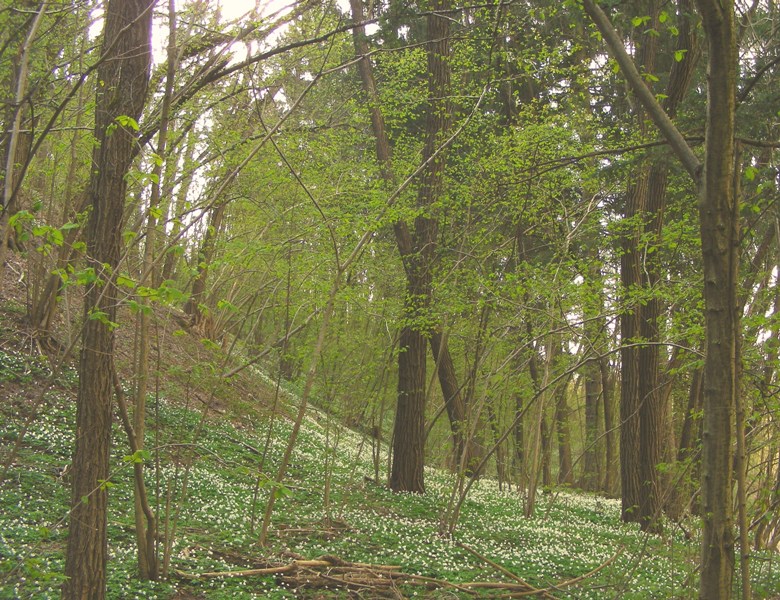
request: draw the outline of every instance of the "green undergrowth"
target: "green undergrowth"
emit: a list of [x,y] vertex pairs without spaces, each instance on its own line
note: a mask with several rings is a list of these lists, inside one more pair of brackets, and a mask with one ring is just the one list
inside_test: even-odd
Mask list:
[[[110,493],[108,592],[110,598],[342,598],[347,591],[285,587],[273,575],[189,580],[183,574],[238,570],[288,562],[295,556],[310,559],[332,554],[346,561],[399,566],[405,572],[454,583],[512,581],[487,560],[540,589],[580,578],[575,584],[550,593],[560,598],[695,598],[697,541],[685,539],[684,529],[667,523],[665,536],[646,536],[634,526],[621,523],[619,501],[563,490],[547,490],[538,497],[534,518],[523,518],[523,496],[488,479],[476,483],[464,505],[453,537],[439,534],[454,483],[451,473],[427,468],[425,495],[394,494],[373,480],[372,441],[340,427],[320,412],[310,411],[292,458],[288,476],[281,488],[271,484],[292,428],[287,420],[270,421],[258,413],[208,415],[162,400],[149,399],[147,482],[163,526],[169,531],[177,521],[169,580],[160,582],[137,581],[133,527],[132,468],[121,429],[115,430]],[[67,466],[73,444],[74,392],[62,387],[43,392],[34,426],[29,429],[0,494],[0,598],[57,598],[63,575],[69,493]],[[25,421],[24,407],[32,400],[5,397],[0,406],[0,456],[7,457]],[[775,560],[759,556],[753,571],[755,597],[769,597],[780,588],[780,570]],[[402,585],[398,588],[405,597],[453,598],[470,596],[458,589]],[[1,355],[4,377],[35,377],[37,373],[20,356]],[[269,493],[278,496],[266,547],[257,545],[262,515]],[[366,588],[357,597],[380,597]],[[483,597],[499,597],[499,591],[482,592]],[[186,480],[187,498],[181,494]]]

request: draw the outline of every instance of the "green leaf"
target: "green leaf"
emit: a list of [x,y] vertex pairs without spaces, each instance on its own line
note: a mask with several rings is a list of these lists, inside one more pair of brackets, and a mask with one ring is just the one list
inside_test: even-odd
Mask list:
[[136,464],[140,464],[146,461],[151,459],[151,455],[149,451],[142,449],[138,450],[132,454],[123,456],[123,461]]
[[124,127],[129,128],[136,132],[138,132],[140,129],[138,122],[133,118],[129,116],[125,115],[120,115],[115,118],[115,122]]
[[660,23],[664,23],[668,20],[669,16],[667,12],[662,10],[659,16],[659,21]]
[[217,308],[221,310],[227,310],[233,312],[238,311],[238,307],[226,300],[219,300],[217,303]]
[[686,52],[687,54],[687,49],[679,49],[681,50],[676,50],[674,54],[674,58],[676,62],[680,62],[684,59]]
[[119,327],[119,324],[110,320],[107,315],[104,311],[96,310],[92,310],[89,315],[89,320],[96,320],[107,326],[111,331]]
[[755,178],[758,171],[754,166],[750,165],[744,168],[744,176],[746,180],[750,181],[754,181]]
[[98,480],[99,486],[100,491],[105,491],[115,486],[115,484],[109,480]]
[[130,288],[134,288],[136,284],[133,280],[125,276],[119,275],[117,278],[116,282],[118,286]]
[[97,276],[94,268],[88,267],[76,273],[76,283],[79,285],[88,285],[93,283],[97,280]]

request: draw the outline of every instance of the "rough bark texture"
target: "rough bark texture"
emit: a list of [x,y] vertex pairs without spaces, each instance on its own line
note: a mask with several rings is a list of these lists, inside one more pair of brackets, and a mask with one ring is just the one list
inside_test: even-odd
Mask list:
[[[465,464],[468,468],[474,462],[478,462],[482,449],[477,441],[465,438],[464,433],[467,429],[466,403],[460,391],[454,366],[446,341],[437,328],[430,333],[430,348],[438,369],[437,373],[443,396],[445,400],[453,438],[453,464],[459,464],[464,448],[466,449]],[[376,154],[382,178],[387,184],[397,187],[392,167],[392,152],[382,112],[378,103],[378,94],[376,84],[368,54],[369,50],[365,35],[365,26],[356,26],[353,31],[353,38],[356,54],[361,57],[357,64],[364,91],[369,101],[369,112],[376,145]],[[398,249],[408,278],[412,265],[409,258],[414,254],[412,234],[405,222],[399,221],[394,224],[394,232]],[[359,23],[363,21],[363,13],[362,0],[350,0],[353,21]]]
[[703,396],[702,481],[702,504],[703,532],[702,541],[700,599],[717,600],[730,597],[734,566],[732,487],[732,426],[736,396],[739,390],[737,365],[739,321],[737,291],[739,250],[738,209],[735,194],[735,112],[737,51],[734,3],[711,0],[697,0],[708,44],[708,92],[705,158],[700,201],[700,221],[703,259],[706,338]]
[[[636,309],[640,311],[639,334],[642,340],[648,343],[638,348],[639,374],[639,404],[640,454],[639,475],[641,485],[639,511],[639,521],[643,530],[660,531],[659,518],[662,505],[662,494],[657,466],[662,460],[663,419],[664,411],[661,400],[659,370],[660,356],[658,320],[661,312],[661,303],[655,290],[660,277],[655,252],[642,257],[643,273],[640,284],[644,291],[645,303]],[[654,165],[649,168],[644,230],[655,241],[659,240],[666,195],[666,165]]]
[[[621,349],[621,376],[619,413],[620,417],[620,468],[622,519],[627,522],[639,521],[638,507],[640,503],[641,485],[639,470],[640,459],[639,432],[639,356],[636,348],[628,344],[639,337],[640,325],[640,316],[637,310],[625,310],[620,313]],[[621,257],[621,284],[624,292],[635,287],[640,279],[637,233],[632,232],[623,239],[623,253]],[[629,220],[640,211],[647,184],[646,178],[640,175],[629,192],[624,217]]]
[[421,332],[410,327],[404,327],[400,337],[399,372],[396,414],[393,437],[392,468],[390,482],[390,488],[395,491],[406,491],[424,494],[424,462],[426,361],[427,341]]
[[573,474],[573,464],[570,437],[569,410],[567,400],[568,378],[556,387],[555,396],[555,412],[554,417],[558,449],[558,484],[573,485],[574,481]]
[[412,253],[407,259],[407,296],[404,303],[407,320],[400,337],[398,404],[394,429],[393,458],[390,486],[394,491],[424,492],[423,471],[424,462],[425,370],[426,355],[425,348],[430,331],[425,322],[431,321],[428,314],[432,292],[432,276],[439,222],[429,212],[442,193],[445,158],[441,153],[431,160],[450,125],[450,110],[448,96],[450,91],[449,40],[449,19],[440,12],[449,9],[449,0],[435,0],[427,19],[428,107],[423,155],[426,165],[421,175],[418,194],[418,206],[424,210],[415,218]]
[[98,78],[102,83],[97,90],[95,135],[98,142],[93,153],[93,169],[89,190],[92,209],[87,230],[88,265],[95,270],[96,282],[87,290],[84,315],[85,321],[79,370],[80,379],[77,403],[76,445],[73,463],[72,505],[65,569],[67,580],[63,587],[63,597],[69,599],[100,599],[105,597],[107,553],[107,492],[104,482],[109,478],[109,454],[111,438],[111,410],[114,336],[111,323],[115,320],[117,294],[114,281],[120,257],[123,206],[126,189],[125,176],[132,160],[135,134],[132,128],[117,126],[117,117],[139,118],[146,96],[150,64],[152,0],[111,0],[107,5],[103,50],[110,57],[98,68]]
[[[644,233],[643,239],[656,243],[660,239],[667,194],[668,167],[662,160],[652,164],[640,167],[626,212],[626,217],[640,217],[642,222],[634,225],[638,228],[624,240],[624,255],[621,259],[621,281],[627,293],[639,292],[639,299],[633,301],[630,311],[621,315],[621,335],[624,343],[639,340],[647,342],[644,346],[623,348],[622,353],[624,383],[621,388],[621,431],[621,462],[623,490],[623,520],[638,520],[644,530],[658,530],[663,493],[657,467],[663,458],[664,416],[667,412],[660,384],[660,334],[658,325],[662,310],[661,302],[654,291],[661,278],[656,252],[640,252],[640,230]],[[676,50],[686,50],[684,60],[673,63],[668,84],[665,90],[664,113],[671,122],[688,88],[699,54],[695,36],[687,17],[679,20],[679,31]],[[654,73],[659,52],[657,36],[646,33],[641,36],[637,60],[645,72]],[[660,10],[660,3],[650,0],[645,10],[655,24]],[[680,0],[680,13],[686,14],[692,9],[688,0]],[[644,125],[648,107],[644,105],[637,116]]]

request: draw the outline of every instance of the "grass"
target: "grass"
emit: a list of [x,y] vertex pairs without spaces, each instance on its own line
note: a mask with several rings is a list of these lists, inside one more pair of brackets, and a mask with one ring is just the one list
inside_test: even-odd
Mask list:
[[[452,474],[436,469],[426,469],[426,495],[394,494],[372,481],[371,442],[353,432],[341,428],[320,413],[310,413],[295,450],[285,487],[279,489],[268,546],[258,547],[257,534],[265,501],[274,488],[267,483],[277,467],[292,425],[284,419],[276,420],[262,471],[258,467],[270,423],[260,412],[209,417],[200,431],[201,413],[164,399],[150,400],[149,415],[157,415],[147,431],[147,448],[158,448],[147,468],[148,488],[156,492],[154,502],[163,515],[167,496],[179,515],[171,567],[189,573],[236,570],[303,557],[334,555],[348,561],[398,565],[406,572],[453,582],[508,580],[480,555],[539,588],[585,575],[611,559],[612,563],[568,589],[553,594],[563,598],[695,598],[697,544],[669,525],[665,536],[644,536],[636,526],[621,523],[619,501],[563,490],[540,494],[534,519],[523,518],[522,497],[515,491],[501,490],[488,478],[476,484],[464,506],[453,540],[439,535],[439,524],[454,485]],[[67,478],[59,476],[72,452],[75,392],[67,386],[45,391],[37,420],[27,435],[0,495],[0,598],[58,598],[63,575],[69,493]],[[132,502],[132,469],[124,457],[129,451],[117,426],[110,489],[108,596],[117,599],[345,597],[346,592],[287,588],[272,576],[190,580],[177,576],[161,582],[141,582],[136,579]],[[23,425],[22,394],[46,371],[35,361],[0,351],[0,383],[8,394],[0,405],[0,456],[6,456]],[[775,556],[754,562],[755,597],[769,597],[780,589],[780,567]],[[404,595],[437,598],[466,597],[455,589],[430,590],[412,585],[399,588]],[[187,465],[191,459],[186,500],[180,495]],[[325,507],[325,480],[331,477],[331,492]],[[359,597],[376,597],[367,589]]]

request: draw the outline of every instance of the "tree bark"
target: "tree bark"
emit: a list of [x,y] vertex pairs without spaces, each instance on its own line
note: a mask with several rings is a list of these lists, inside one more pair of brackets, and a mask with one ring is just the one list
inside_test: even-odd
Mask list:
[[390,484],[392,490],[423,493],[424,442],[426,346],[431,332],[425,322],[430,320],[429,315],[432,293],[432,276],[438,232],[438,221],[429,212],[442,193],[445,158],[439,155],[435,161],[430,161],[450,123],[450,108],[448,98],[450,92],[449,41],[449,20],[438,12],[449,7],[449,0],[435,0],[427,19],[428,106],[423,156],[426,165],[422,173],[418,194],[418,206],[424,210],[414,220],[413,253],[408,257],[407,284],[407,296],[405,300],[406,323],[401,334],[399,361],[398,409],[396,414],[392,470]]
[[89,192],[92,209],[87,230],[88,265],[94,270],[96,279],[86,292],[77,402],[76,444],[73,462],[72,504],[65,568],[66,581],[63,587],[63,599],[103,599],[106,590],[107,540],[107,487],[111,433],[111,401],[113,389],[113,358],[117,295],[115,280],[119,264],[124,201],[126,190],[125,176],[130,166],[137,132],[117,121],[117,117],[139,118],[145,101],[151,57],[151,25],[153,0],[110,0],[106,9],[103,54],[107,56],[98,69],[98,78],[104,85],[98,86],[96,101],[95,146]]
[[[434,327],[429,334],[431,352],[438,369],[437,373],[440,386],[446,404],[453,442],[453,464],[459,464],[464,450],[466,451],[465,462],[468,471],[471,464],[479,461],[481,450],[480,443],[463,432],[468,433],[467,406],[457,381],[457,375],[446,340],[442,338],[439,327]],[[356,26],[353,30],[353,38],[356,54],[361,57],[357,64],[364,91],[369,101],[369,112],[376,145],[376,154],[382,179],[388,184],[395,187],[396,183],[392,167],[392,154],[382,112],[378,103],[378,94],[376,84],[368,55],[369,49],[365,37],[365,26]],[[397,246],[408,278],[410,274],[410,256],[414,253],[412,236],[405,222],[399,221],[393,225]],[[359,23],[363,21],[363,13],[362,0],[350,0],[353,21]]]
[[734,567],[733,512],[732,499],[732,450],[734,410],[739,389],[738,374],[740,317],[737,294],[740,239],[735,160],[735,125],[737,66],[736,20],[733,1],[697,0],[708,44],[708,83],[705,155],[699,209],[703,259],[706,341],[703,395],[702,516],[704,524],[702,539],[700,599],[717,600],[730,598]]
[[573,474],[573,465],[570,438],[569,411],[567,400],[568,378],[556,387],[555,396],[556,401],[555,408],[555,414],[554,418],[558,445],[558,484],[573,485],[574,481]]

